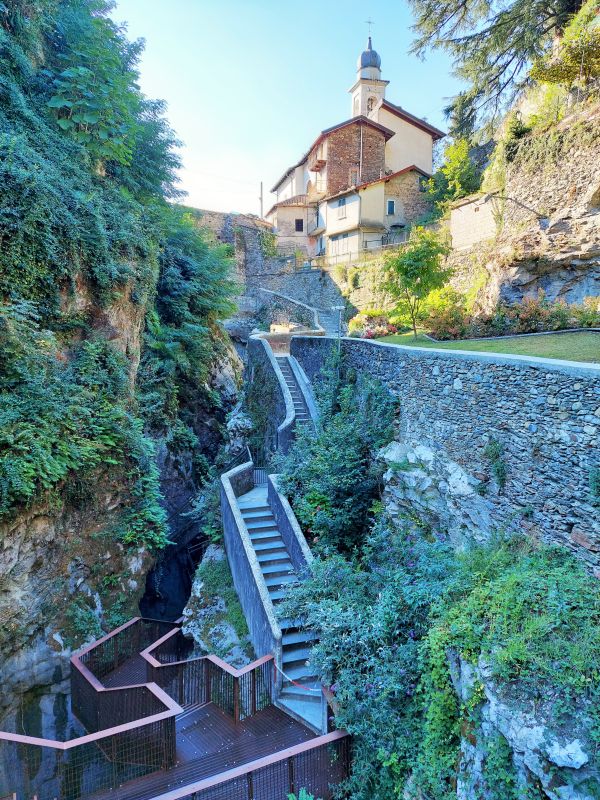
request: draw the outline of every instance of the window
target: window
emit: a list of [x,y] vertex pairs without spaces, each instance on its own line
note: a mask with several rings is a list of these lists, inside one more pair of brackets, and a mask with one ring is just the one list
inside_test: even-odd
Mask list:
[[357,185],[359,181],[359,169],[356,167],[351,167],[349,173],[350,181],[350,185]]
[[387,200],[387,215],[394,215],[395,213],[395,200]]
[[347,198],[343,197],[338,199],[338,218],[341,219],[346,217],[346,199]]
[[298,218],[296,219],[295,220],[295,231],[298,232],[303,232],[304,229],[303,220],[304,219]]
[[376,98],[374,97],[369,97],[367,101],[367,112],[368,114],[372,112],[375,106],[376,102]]

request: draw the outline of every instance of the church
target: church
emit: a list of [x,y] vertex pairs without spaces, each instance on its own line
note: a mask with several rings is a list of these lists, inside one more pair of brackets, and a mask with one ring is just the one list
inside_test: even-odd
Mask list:
[[424,190],[426,182],[432,174],[433,144],[446,134],[386,99],[387,80],[382,79],[380,55],[373,49],[370,35],[367,46],[358,58],[356,79],[349,91],[351,98],[351,118],[322,131],[298,162],[289,167],[272,189],[277,199],[265,217],[274,227],[280,245],[288,245],[305,252],[308,257],[325,256],[330,264],[349,262],[365,251],[381,249],[384,245],[404,241],[408,227],[430,210],[429,202]]

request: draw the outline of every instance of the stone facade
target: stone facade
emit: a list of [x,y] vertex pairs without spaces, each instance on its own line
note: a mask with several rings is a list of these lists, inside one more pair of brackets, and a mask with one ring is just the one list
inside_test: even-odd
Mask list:
[[412,224],[431,210],[431,202],[428,196],[421,188],[422,175],[416,171],[410,171],[392,178],[385,183],[385,205],[387,209],[387,200],[394,200],[396,205],[396,216],[386,220],[386,225],[392,224],[396,221],[406,225]]
[[[428,350],[394,346],[360,340],[342,340],[345,365],[380,379],[399,398],[401,410],[397,440],[381,454],[392,467],[387,472],[386,498],[390,509],[411,509],[440,530],[445,530],[457,544],[470,540],[485,540],[496,531],[512,531],[570,548],[600,576],[600,508],[591,497],[590,473],[600,467],[600,367],[521,357]],[[318,372],[335,340],[294,337],[290,349],[311,379]]]
[[273,224],[277,231],[277,238],[278,246],[302,251],[306,254],[308,247],[308,237],[307,233],[309,220],[309,209],[305,202],[293,203],[288,201],[278,205],[273,217]]
[[[383,132],[366,125],[358,123],[343,127],[331,133],[328,138],[327,179],[326,191],[328,195],[337,193],[352,185],[352,169],[356,170],[356,182],[367,182],[379,179],[385,170],[385,137]],[[361,152],[362,154],[362,170],[358,171],[361,164]]]

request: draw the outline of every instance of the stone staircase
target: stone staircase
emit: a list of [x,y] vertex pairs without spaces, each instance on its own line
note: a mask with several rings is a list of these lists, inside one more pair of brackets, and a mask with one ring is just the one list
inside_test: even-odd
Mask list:
[[278,529],[276,521],[269,504],[266,484],[256,485],[250,492],[238,497],[237,502],[246,526],[282,631],[282,688],[277,703],[281,708],[307,724],[316,732],[321,732],[322,722],[322,696],[320,684],[310,665],[310,651],[316,641],[315,634],[302,628],[298,622],[277,614],[279,605],[284,598],[288,587],[301,579],[295,570],[286,545]]
[[290,357],[286,355],[277,355],[276,359],[291,394],[294,407],[296,424],[308,424],[312,423],[311,417],[302,393],[290,364]]
[[317,313],[319,323],[324,330],[327,336],[336,337],[340,336],[339,321],[339,311],[331,309],[322,310],[318,308]]

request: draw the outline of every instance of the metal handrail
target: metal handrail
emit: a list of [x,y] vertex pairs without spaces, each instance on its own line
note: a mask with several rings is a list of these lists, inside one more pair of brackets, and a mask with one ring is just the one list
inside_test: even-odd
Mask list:
[[[250,784],[252,774],[260,770],[291,759],[314,750],[327,746],[328,747],[344,740],[350,743],[350,735],[345,731],[336,731],[317,737],[308,741],[219,774],[155,797],[154,800],[183,800],[183,798],[201,798],[200,792],[230,782],[247,775]],[[349,758],[345,757],[344,769],[348,772]]]

